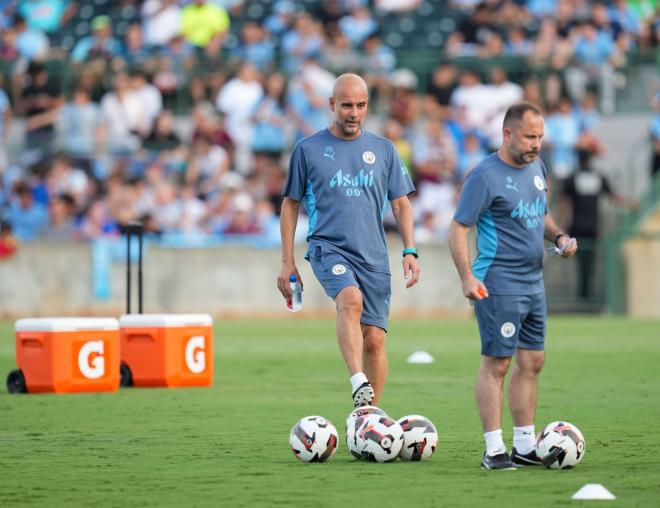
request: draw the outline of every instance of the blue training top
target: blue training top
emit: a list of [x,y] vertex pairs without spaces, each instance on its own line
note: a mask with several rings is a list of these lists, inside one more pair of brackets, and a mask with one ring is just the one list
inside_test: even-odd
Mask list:
[[472,266],[474,276],[485,284],[490,294],[504,294],[519,295],[544,292],[542,269],[544,249],[544,219],[547,212],[546,201],[547,188],[546,181],[547,171],[543,162],[539,159],[521,168],[513,167],[501,160],[497,153],[493,153],[476,166],[468,175],[465,181],[454,217],[456,221],[467,226],[477,225],[478,236],[477,243],[478,255]]
[[393,144],[390,140],[365,131],[356,139],[346,140],[336,137],[326,128],[311,136],[301,140],[296,144],[290,160],[288,176],[282,194],[298,201],[305,200],[309,217],[308,246],[307,256],[315,245],[337,252],[368,270],[389,273],[389,264],[383,224],[383,218],[388,202],[414,191],[414,185]]

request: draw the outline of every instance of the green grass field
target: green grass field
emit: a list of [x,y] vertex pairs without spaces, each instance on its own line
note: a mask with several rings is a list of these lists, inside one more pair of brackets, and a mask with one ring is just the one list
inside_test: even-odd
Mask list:
[[[424,463],[371,464],[354,460],[345,448],[344,421],[351,410],[350,385],[334,339],[334,321],[292,318],[280,321],[233,321],[216,323],[216,378],[212,388],[184,389],[125,389],[117,393],[58,395],[9,395],[4,385],[5,375],[15,366],[12,322],[0,322],[0,506],[368,506],[463,506],[552,507],[581,504],[569,499],[585,483],[601,483],[618,497],[607,506],[660,506],[660,367],[660,323],[602,317],[578,318],[550,317],[547,347],[548,359],[542,376],[536,427],[563,418],[577,425],[585,435],[588,450],[583,461],[575,470],[553,471],[536,468],[514,471],[486,472],[477,467],[484,447],[473,398],[473,384],[480,355],[475,323],[468,320],[394,320],[388,337],[391,375],[380,406],[395,418],[412,413],[427,415],[437,426],[441,440],[434,458]],[[340,433],[340,448],[329,463],[306,464],[296,461],[288,446],[289,431],[299,417],[318,413],[333,421]],[[405,359],[414,350],[427,350],[437,359],[432,365],[407,365]],[[511,446],[511,420],[507,413],[504,424],[505,441]]]

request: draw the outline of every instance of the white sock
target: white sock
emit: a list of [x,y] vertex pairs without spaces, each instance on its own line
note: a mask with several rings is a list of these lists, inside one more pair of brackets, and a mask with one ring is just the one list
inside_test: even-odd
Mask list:
[[527,425],[529,426],[515,427],[513,428],[514,432],[513,445],[516,449],[517,452],[524,455],[531,452],[535,447],[535,434],[534,425]]
[[350,380],[352,387],[354,393],[363,383],[367,383],[368,381],[367,377],[366,376],[363,372],[359,372],[351,376]]
[[494,456],[506,452],[506,447],[503,441],[501,428],[496,430],[484,433],[484,437],[486,444],[486,454],[489,456]]

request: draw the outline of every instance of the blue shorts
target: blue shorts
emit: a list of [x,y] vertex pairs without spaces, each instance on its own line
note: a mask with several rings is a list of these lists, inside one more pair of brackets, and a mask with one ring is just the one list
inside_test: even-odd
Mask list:
[[328,296],[334,300],[339,292],[346,287],[355,286],[360,289],[363,299],[363,310],[360,323],[366,325],[372,325],[387,330],[389,313],[389,305],[391,294],[391,277],[389,273],[369,271],[348,261],[345,256],[317,245],[309,253],[309,259],[314,273]]
[[546,309],[545,292],[529,295],[491,295],[487,298],[474,302],[475,309],[480,332],[482,346],[481,351],[482,355],[494,357],[510,357],[514,356],[516,348],[535,350],[543,350],[546,330]]

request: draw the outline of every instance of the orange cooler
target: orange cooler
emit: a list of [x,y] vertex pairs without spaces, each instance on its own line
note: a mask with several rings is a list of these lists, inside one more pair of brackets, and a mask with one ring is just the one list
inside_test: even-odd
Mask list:
[[113,318],[32,318],[18,320],[15,325],[16,339],[16,361],[25,378],[28,393],[49,392],[63,393],[68,392],[89,392],[116,391],[119,387],[119,340],[118,321]]
[[202,314],[128,314],[120,317],[119,322],[120,326],[121,360],[130,370],[130,383],[137,387],[144,386],[176,387],[185,386],[210,386],[213,381],[213,321],[210,315]]

